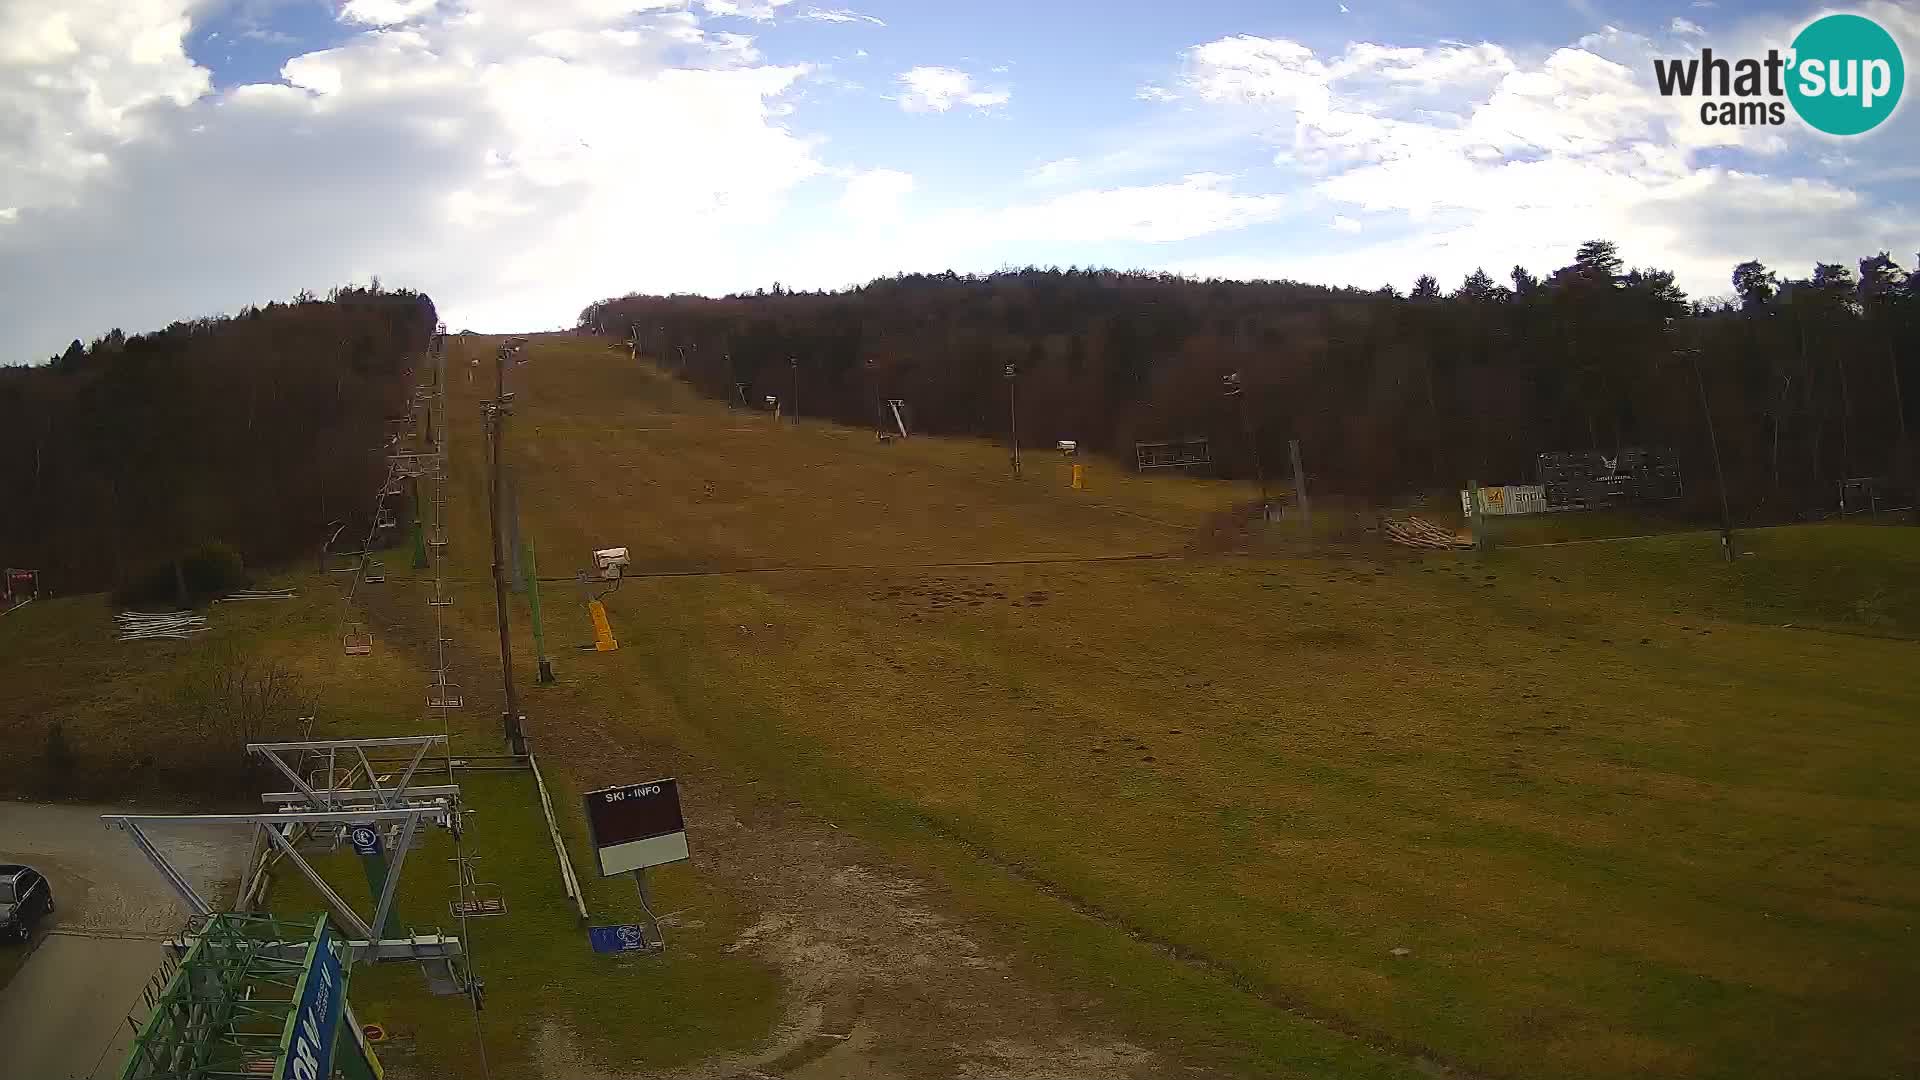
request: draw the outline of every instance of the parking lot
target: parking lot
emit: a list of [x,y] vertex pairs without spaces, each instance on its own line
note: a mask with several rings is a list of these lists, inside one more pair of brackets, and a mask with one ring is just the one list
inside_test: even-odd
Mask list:
[[[124,834],[105,828],[99,815],[128,808],[0,802],[0,861],[30,864],[49,877],[57,907],[52,917],[38,926],[26,944],[0,944],[0,1046],[7,1049],[4,1074],[37,1080],[70,1080],[117,1075],[132,1036],[126,1017],[142,1020],[141,991],[163,960],[162,939],[181,930],[188,911]],[[244,830],[160,827],[149,830],[153,840],[203,895],[231,895],[247,850]]]

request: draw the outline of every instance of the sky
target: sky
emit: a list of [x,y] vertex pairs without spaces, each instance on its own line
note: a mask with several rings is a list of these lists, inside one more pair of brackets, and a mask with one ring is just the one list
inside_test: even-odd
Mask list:
[[1405,289],[1426,272],[1450,289],[1474,269],[1552,271],[1591,237],[1614,239],[1629,265],[1669,268],[1694,297],[1725,296],[1732,265],[1756,257],[1789,275],[1887,250],[1911,269],[1920,243],[1920,110],[1907,103],[1869,135],[1834,139],[1799,123],[1731,129],[1700,124],[1697,103],[1656,94],[1652,58],[1765,53],[1825,10],[1865,13],[1920,59],[1920,5],[1876,0],[1839,10],[1783,0],[1023,0],[283,0],[0,0],[0,362],[33,362],[117,326],[133,332],[371,278],[428,292],[453,330],[526,331],[569,326],[588,302],[625,293],[837,288],[898,272],[1078,264]]

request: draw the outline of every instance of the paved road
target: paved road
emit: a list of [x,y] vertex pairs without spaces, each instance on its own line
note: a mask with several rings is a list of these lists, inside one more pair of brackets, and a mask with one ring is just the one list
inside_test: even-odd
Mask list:
[[[0,862],[25,862],[48,874],[56,899],[55,919],[38,930],[29,944],[0,946],[0,1080],[69,1080],[117,1075],[131,1038],[125,1016],[139,1004],[142,988],[163,960],[160,939],[181,929],[188,912],[124,834],[106,829],[98,815],[126,808],[0,802]],[[149,829],[155,843],[204,894],[231,894],[247,850],[245,832],[232,829]]]

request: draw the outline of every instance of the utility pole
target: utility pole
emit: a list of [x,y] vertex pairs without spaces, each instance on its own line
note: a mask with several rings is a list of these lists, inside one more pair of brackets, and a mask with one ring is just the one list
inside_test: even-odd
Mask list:
[[[1696,346],[1676,345],[1671,348],[1671,353],[1676,359],[1684,357],[1689,362],[1701,405],[1709,440],[1721,511],[1721,540],[1725,561],[1734,562],[1737,554],[1727,492],[1717,438],[1708,396],[1698,359],[1701,350]],[[1668,318],[1664,330],[1670,342],[1681,341],[1676,320]]]
[[1004,366],[1004,376],[1007,382],[1009,393],[1009,438],[1011,475],[1017,479],[1021,477],[1022,470],[1017,429],[1016,385],[1018,374],[1017,364],[1009,363]]
[[1244,436],[1252,456],[1261,495],[1261,521],[1266,522],[1270,516],[1270,500],[1268,484],[1243,390],[1241,375],[1237,370],[1222,376],[1222,382],[1226,396],[1237,400]]
[[1710,442],[1721,511],[1722,527],[1721,539],[1724,557],[1729,562],[1735,561],[1737,555],[1725,481],[1710,404],[1698,360],[1700,349],[1696,347],[1689,347],[1677,351],[1677,355],[1684,354],[1689,360],[1699,396]]
[[793,421],[797,427],[801,416],[800,405],[797,357],[790,355],[789,359],[792,378],[792,407]]
[[505,388],[505,368],[509,348],[503,344],[496,350],[496,396],[485,408],[490,459],[489,492],[493,574],[496,598],[496,611],[505,702],[503,730],[511,754],[518,757],[526,757],[527,749],[513,674],[509,620],[508,585],[503,546],[503,437],[506,419],[511,410],[511,399]]

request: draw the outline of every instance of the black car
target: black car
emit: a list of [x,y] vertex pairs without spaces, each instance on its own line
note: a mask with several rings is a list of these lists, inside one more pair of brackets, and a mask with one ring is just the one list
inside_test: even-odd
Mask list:
[[34,922],[55,910],[50,886],[45,877],[30,867],[16,864],[0,864],[0,939],[27,940]]

